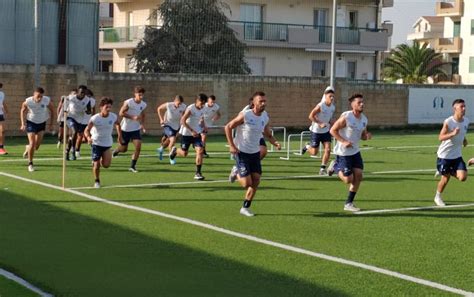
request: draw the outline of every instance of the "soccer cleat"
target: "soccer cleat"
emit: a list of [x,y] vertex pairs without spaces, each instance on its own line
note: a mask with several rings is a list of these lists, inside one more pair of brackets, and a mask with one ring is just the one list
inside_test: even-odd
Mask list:
[[7,155],[8,153],[4,148],[0,148],[0,155]]
[[230,173],[229,178],[229,182],[234,183],[236,181],[238,173],[238,168],[235,166],[233,166]]
[[437,170],[434,175],[434,178],[437,178],[441,175],[439,171]]
[[35,170],[34,166],[30,164],[29,166],[28,164],[28,171],[30,172],[34,172]]
[[321,168],[319,171],[319,175],[321,176],[325,176],[329,174],[328,173],[326,169],[325,168]]
[[473,166],[474,164],[474,158],[470,159],[468,162],[468,166]]
[[177,148],[175,147],[174,146],[171,150],[169,157],[171,160],[174,160],[177,154]]
[[95,182],[94,184],[94,188],[97,189],[101,188],[100,182]]
[[252,217],[255,216],[253,212],[251,212],[249,208],[244,208],[243,206],[240,210],[240,214],[248,217]]
[[203,180],[206,178],[200,173],[196,173],[194,177],[195,180]]
[[81,157],[80,151],[76,151],[75,154],[75,159],[80,159]]
[[302,147],[301,154],[304,155],[306,153],[309,148],[309,144],[307,142],[303,148]]
[[128,169],[128,171],[134,173],[138,173],[138,170],[135,170],[137,169],[132,167]]
[[436,195],[434,199],[434,201],[436,205],[441,207],[446,206],[446,205],[441,197],[441,196]]
[[157,149],[158,156],[160,161],[164,160],[163,159],[163,149],[164,151],[163,147],[161,147]]
[[22,156],[23,156],[24,159],[26,159],[28,155],[29,145],[25,145],[25,150]]
[[65,155],[65,159],[66,161],[70,161],[70,156],[68,152],[66,152]]
[[334,160],[332,161],[331,161],[327,169],[327,174],[328,176],[332,176],[334,174],[334,170],[335,162]]
[[70,160],[72,160],[72,161],[76,160],[76,156],[75,152],[72,152],[70,156]]
[[169,162],[170,160],[170,165],[175,165],[176,163],[176,159],[170,159]]
[[114,150],[112,154],[113,159],[114,158],[118,156],[119,152],[118,150]]
[[62,144],[61,141],[58,140],[57,145],[56,144],[57,149],[60,149]]
[[345,203],[344,209],[345,211],[356,212],[360,211],[360,208],[358,208],[352,203],[347,203],[346,205]]
[[209,156],[206,151],[205,153],[204,151],[203,156],[203,157],[208,158],[209,158]]

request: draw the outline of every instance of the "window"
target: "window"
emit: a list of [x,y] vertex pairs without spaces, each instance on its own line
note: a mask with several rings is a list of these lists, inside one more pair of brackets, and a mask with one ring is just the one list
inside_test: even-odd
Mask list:
[[327,9],[317,9],[315,10],[314,11],[314,19],[313,21],[314,27],[319,29],[319,41],[325,43],[330,42],[331,27],[327,27],[328,19],[327,21],[328,11]]
[[453,57],[452,60],[452,74],[459,74],[459,57]]
[[471,35],[474,35],[474,19],[472,20],[471,21]]
[[251,4],[240,4],[240,20],[247,23],[244,24],[244,38],[247,40],[263,40],[263,24],[261,24],[263,21],[263,6],[259,5]]
[[324,60],[313,60],[312,63],[312,76],[321,77],[325,77],[326,75],[326,61]]
[[356,79],[356,68],[357,62],[355,61],[348,61],[347,64],[347,76],[345,77],[352,79]]
[[474,57],[470,57],[469,60],[469,73],[474,73]]
[[352,28],[357,28],[358,26],[358,12],[356,11],[350,11],[349,14],[349,27]]

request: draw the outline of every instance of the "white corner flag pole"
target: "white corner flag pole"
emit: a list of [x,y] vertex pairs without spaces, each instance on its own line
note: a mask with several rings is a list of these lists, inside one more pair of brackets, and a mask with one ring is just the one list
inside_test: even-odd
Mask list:
[[65,189],[66,181],[66,162],[65,153],[67,148],[66,148],[68,141],[67,136],[68,138],[68,127],[66,122],[67,116],[67,112],[66,107],[68,103],[68,96],[66,96],[65,98],[64,96],[62,118],[64,127],[63,128],[63,143],[62,158],[63,162],[62,169],[62,188]]

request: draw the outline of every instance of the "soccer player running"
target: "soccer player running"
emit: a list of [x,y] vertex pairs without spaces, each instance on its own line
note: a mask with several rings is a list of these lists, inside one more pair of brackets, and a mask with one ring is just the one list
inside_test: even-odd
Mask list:
[[[221,118],[220,107],[216,102],[215,104],[216,98],[214,95],[208,96],[208,100],[204,108],[204,115],[203,120],[205,124],[206,127],[208,127],[213,126],[215,122],[219,120]],[[201,134],[203,145],[203,154],[205,157],[209,157],[209,156],[206,151],[206,146],[207,136],[208,130],[206,129]]]
[[328,169],[330,177],[336,171],[339,177],[345,184],[349,184],[349,190],[348,197],[345,203],[344,210],[354,212],[361,210],[354,205],[354,200],[362,180],[363,176],[363,160],[360,153],[359,144],[360,140],[369,140],[373,136],[367,130],[367,126],[368,122],[367,117],[363,114],[364,106],[364,102],[363,95],[359,94],[354,94],[349,99],[352,110],[343,113],[330,130],[331,134],[337,141],[334,151],[336,155],[336,160],[332,161]]
[[[29,144],[25,148],[23,155],[24,158],[28,157],[28,172],[34,172],[35,170],[33,163],[34,153],[41,145],[43,138],[47,120],[50,119],[50,123],[49,128],[51,132],[53,129],[54,107],[49,97],[44,96],[44,89],[38,86],[34,91],[33,96],[26,99],[22,104],[20,114],[21,125],[20,130],[25,132],[26,130]],[[25,119],[25,113],[26,115],[26,122]]]
[[84,133],[87,138],[89,144],[91,144],[92,148],[93,174],[95,179],[94,188],[101,188],[100,177],[100,170],[101,166],[105,168],[110,167],[112,159],[112,153],[111,149],[113,142],[112,132],[115,125],[120,140],[121,134],[120,124],[118,120],[118,116],[110,111],[113,103],[113,100],[107,97],[103,97],[100,102],[99,106],[100,112],[91,117],[91,118],[86,128]]
[[[76,95],[69,96],[66,101],[65,105],[65,109],[67,113],[67,118],[66,123],[72,134],[72,137],[69,139],[68,144],[66,151],[66,160],[75,160],[80,157],[80,148],[85,129],[87,125],[85,122],[87,115],[92,114],[92,103],[89,97],[86,96],[87,88],[86,86],[79,86]],[[72,154],[70,155],[71,150],[72,150]]]
[[449,181],[451,176],[453,176],[463,183],[467,178],[467,168],[462,156],[462,146],[467,146],[468,142],[465,136],[467,132],[469,124],[469,120],[465,116],[466,107],[464,99],[455,99],[452,104],[453,110],[453,115],[445,120],[439,135],[439,139],[441,142],[437,152],[437,171],[441,174],[441,178],[437,186],[437,190],[434,201],[437,206],[446,206],[442,198],[442,194]]
[[125,100],[120,110],[119,114],[122,118],[121,125],[121,138],[118,139],[119,144],[118,148],[114,150],[113,155],[115,157],[120,153],[127,152],[129,143],[132,142],[135,148],[135,150],[132,156],[131,164],[129,170],[130,172],[137,173],[136,165],[141,151],[142,142],[141,131],[146,132],[145,125],[145,110],[147,106],[146,102],[143,101],[145,92],[144,88],[138,86],[134,88],[134,98],[132,98]]
[[194,103],[187,107],[185,112],[181,119],[181,126],[180,133],[182,137],[181,149],[172,148],[169,159],[174,160],[178,154],[178,156],[187,157],[190,145],[192,144],[196,152],[196,171],[194,179],[199,180],[204,180],[204,177],[201,172],[203,160],[203,146],[200,133],[207,128],[205,125],[201,125],[203,116],[203,109],[208,97],[204,94],[199,94],[196,98]]
[[317,104],[315,108],[310,112],[309,117],[313,124],[310,126],[311,136],[311,143],[306,145],[302,152],[303,155],[308,150],[313,157],[318,154],[320,143],[322,143],[324,147],[324,153],[323,153],[321,165],[319,173],[321,175],[326,175],[327,173],[326,167],[330,157],[331,151],[331,145],[330,122],[336,109],[334,103],[334,90],[331,88],[327,88],[324,94],[324,100]]
[[5,99],[5,95],[3,91],[2,92],[3,85],[4,84],[0,83],[0,155],[6,155],[8,154],[4,147],[5,143],[4,144],[5,137],[4,139],[5,124],[4,126],[6,115],[8,114],[8,110],[7,106],[4,101]]
[[[163,136],[161,140],[161,147],[157,149],[159,155],[159,159],[163,161],[163,153],[165,148],[169,148],[171,152],[175,146],[177,135],[179,132],[181,125],[181,119],[183,115],[186,110],[186,104],[184,104],[184,100],[181,95],[177,95],[172,102],[167,102],[160,105],[157,109],[158,116],[161,124],[163,128]],[[170,158],[170,164],[173,165],[176,163],[176,160]]]
[[73,96],[76,95],[76,89],[72,89],[68,96],[61,96],[57,109],[57,122],[59,127],[58,132],[58,137],[57,148],[59,149],[61,146],[63,142],[64,130],[65,125],[64,124],[64,106],[66,101],[69,96]]
[[[240,183],[246,190],[243,206],[240,210],[240,214],[249,217],[254,216],[250,209],[251,204],[255,196],[260,180],[262,172],[259,143],[263,133],[277,149],[281,149],[280,145],[272,135],[269,125],[269,117],[265,111],[266,103],[266,95],[262,92],[256,92],[253,96],[253,108],[240,113],[225,126],[226,137],[230,148],[230,153],[234,155],[236,160],[236,165],[238,169],[238,179]],[[232,129],[236,129],[236,135],[234,140],[232,133]]]

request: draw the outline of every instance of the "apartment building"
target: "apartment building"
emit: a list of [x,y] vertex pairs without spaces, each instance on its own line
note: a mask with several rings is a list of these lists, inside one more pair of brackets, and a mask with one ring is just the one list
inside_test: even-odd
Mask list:
[[[249,2],[238,0],[224,0],[230,9],[225,11],[229,20],[229,26],[235,31],[237,38],[247,45],[246,60],[253,75],[282,76],[315,76],[328,77],[330,72],[330,50],[332,34],[332,0],[253,0]],[[346,0],[338,0],[337,12],[336,48],[337,52],[336,69],[336,76],[342,78],[366,80],[378,80],[380,65],[380,52],[387,50],[389,42],[390,31],[381,27],[381,8],[393,6],[393,1],[365,0],[350,1]],[[114,28],[102,30],[99,37],[100,49],[113,49],[113,72],[134,72],[133,65],[129,64],[130,58],[139,41],[143,38],[145,26],[159,26],[161,20],[150,18],[150,14],[162,1],[138,0],[133,1],[119,0],[102,0],[100,1],[114,3]]]
[[431,48],[438,52],[443,54],[444,61],[451,63],[451,66],[447,68],[448,76],[444,82],[455,84],[474,84],[474,1],[470,0],[466,1],[462,0],[454,0],[450,1],[442,1],[436,3],[436,17],[421,17],[414,26],[416,32],[407,36],[409,40],[424,42],[429,43]]

